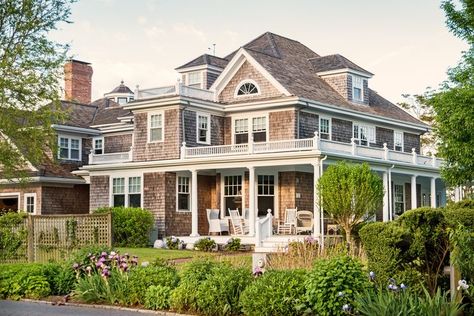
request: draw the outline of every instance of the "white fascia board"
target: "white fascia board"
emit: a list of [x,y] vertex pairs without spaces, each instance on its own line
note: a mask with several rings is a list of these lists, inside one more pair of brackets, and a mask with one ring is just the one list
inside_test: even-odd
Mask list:
[[300,98],[300,105],[305,106],[319,110],[324,112],[333,113],[344,115],[366,121],[369,120],[369,121],[380,122],[388,124],[410,128],[419,131],[427,132],[431,129],[430,127],[395,119],[387,118],[367,113],[359,112],[354,110],[337,107],[333,105],[323,103],[314,101],[309,99]]
[[343,68],[345,69],[339,69],[321,72],[319,72],[315,73],[319,76],[326,76],[337,75],[343,73],[348,73],[352,74],[369,79],[373,77],[373,74],[362,72],[348,68]]
[[244,48],[240,48],[226,67],[222,73],[212,85],[209,90],[214,92],[217,97],[223,89],[224,89],[240,68],[245,61],[247,61],[258,71],[278,90],[283,94],[287,96],[291,96],[287,89],[276,80],[269,72],[248,53]]
[[222,104],[216,103],[209,101],[180,96],[175,96],[172,98],[166,98],[158,100],[143,100],[147,102],[142,102],[138,103],[132,107],[126,108],[131,110],[135,113],[139,113],[139,110],[144,110],[152,108],[170,107],[174,106],[183,105],[190,105],[197,106],[201,108],[206,109],[217,111],[223,111],[224,107]]
[[256,101],[234,104],[224,105],[225,112],[230,112],[249,111],[265,109],[280,106],[284,106],[299,105],[298,101],[301,100],[297,97],[289,97],[285,98],[281,98],[273,100]]
[[126,132],[133,131],[134,129],[133,125],[129,126],[125,126],[113,127],[105,128],[101,129],[102,134],[105,134],[117,132]]
[[204,70],[209,70],[213,71],[220,72],[224,69],[223,68],[211,65],[198,65],[200,66],[186,67],[188,68],[175,69],[177,72],[182,74],[195,71]]
[[85,128],[70,126],[55,124],[54,123],[51,127],[58,131],[65,132],[80,134],[95,136],[100,135],[100,131],[96,129],[89,128]]
[[23,182],[21,181],[25,181],[29,183],[36,183],[40,182],[47,183],[68,184],[85,184],[85,180],[80,179],[64,178],[52,177],[42,176],[39,176],[35,177],[29,177],[25,179],[13,178],[15,179],[0,179],[0,184],[17,184]]
[[116,126],[124,124],[120,122],[116,122],[117,123],[98,124],[100,125],[91,125],[91,127],[96,128],[102,128],[110,126]]

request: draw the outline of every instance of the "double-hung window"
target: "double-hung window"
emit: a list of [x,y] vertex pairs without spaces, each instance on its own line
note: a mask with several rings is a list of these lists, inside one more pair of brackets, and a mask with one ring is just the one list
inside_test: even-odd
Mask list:
[[210,144],[210,115],[197,113],[197,142],[199,143]]
[[404,187],[403,185],[395,184],[394,187],[394,211],[396,215],[401,215],[404,211],[404,206],[405,208],[404,201]]
[[257,192],[258,198],[258,216],[267,216],[267,210],[269,209],[273,211],[273,214],[275,214],[274,210],[275,202],[274,204],[275,190],[275,175],[258,175],[258,188]]
[[252,125],[253,141],[256,142],[265,142],[267,139],[267,130],[266,117],[264,116],[262,117],[254,117],[252,120]]
[[93,146],[94,154],[103,154],[103,145],[104,139],[102,138],[94,138],[93,141]]
[[180,211],[190,211],[190,178],[188,177],[182,176],[178,176],[177,179],[177,210]]
[[375,127],[373,126],[363,125],[358,123],[354,123],[353,126],[353,137],[356,143],[363,146],[369,146],[370,143],[375,143],[376,141]]
[[397,151],[403,151],[403,132],[395,131],[394,134],[394,150]]
[[81,150],[80,148],[81,144],[81,140],[78,138],[67,137],[63,136],[59,136],[59,158],[61,159],[76,160],[80,160],[80,156]]
[[234,129],[235,141],[234,139],[235,144],[249,143],[248,142],[248,130],[249,132],[248,123],[248,119],[236,119],[234,122]]
[[36,197],[36,193],[26,193],[24,196],[24,209],[27,213],[31,214],[35,214],[36,210],[36,202],[35,204]]
[[149,142],[159,142],[163,141],[164,134],[163,121],[164,116],[163,113],[151,113],[149,116]]
[[194,72],[192,72],[188,73],[187,77],[188,81],[187,85],[191,87],[200,88],[201,88],[202,78],[202,73],[198,71]]
[[122,177],[118,178],[112,178],[112,206],[141,207],[141,177]]
[[324,117],[320,117],[319,120],[319,128],[320,138],[323,139],[330,139],[331,127],[331,122],[329,118]]
[[354,76],[353,74],[352,79],[352,97],[353,101],[359,102],[363,102],[363,78],[358,76]]
[[230,216],[228,209],[234,210],[238,208],[242,215],[242,206],[243,208],[242,200],[242,175],[233,175],[231,176],[224,176],[224,207],[226,216]]

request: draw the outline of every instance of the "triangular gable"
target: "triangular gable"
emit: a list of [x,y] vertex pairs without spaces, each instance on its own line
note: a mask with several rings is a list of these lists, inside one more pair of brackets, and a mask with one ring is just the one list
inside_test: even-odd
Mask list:
[[[23,158],[26,166],[29,170],[30,171],[34,172],[38,172],[38,169],[34,166],[32,165],[30,161],[27,160],[18,148],[11,140],[10,138],[1,131],[0,132],[0,141],[5,141],[15,150],[20,153],[20,154]],[[1,169],[1,164],[0,167]]]
[[[219,98],[220,94],[225,90],[231,81],[235,81],[239,71],[243,66],[249,68],[256,70],[263,79],[271,85],[270,89],[272,88],[277,91],[279,95],[291,96],[287,89],[282,85],[259,63],[243,48],[240,48],[231,60],[224,70],[211,87],[210,90],[215,92],[215,95]],[[241,78],[243,80],[247,78]],[[248,79],[254,79],[253,77]]]

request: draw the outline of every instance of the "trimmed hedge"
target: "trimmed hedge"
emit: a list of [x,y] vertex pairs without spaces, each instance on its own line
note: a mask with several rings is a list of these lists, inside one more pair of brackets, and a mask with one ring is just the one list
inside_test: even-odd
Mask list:
[[119,247],[146,247],[149,243],[149,236],[153,228],[154,220],[152,213],[147,210],[139,208],[115,207],[104,207],[96,210],[95,213],[105,213],[112,212],[112,223],[113,245]]

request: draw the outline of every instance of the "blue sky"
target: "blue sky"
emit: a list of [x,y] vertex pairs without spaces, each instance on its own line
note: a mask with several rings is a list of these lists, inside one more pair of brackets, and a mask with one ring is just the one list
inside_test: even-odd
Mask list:
[[93,84],[93,97],[98,98],[115,87],[123,79],[132,90],[138,84],[144,88],[170,84],[176,82],[177,74],[173,69],[205,52],[216,43],[216,55],[224,56],[267,30],[299,41],[321,55],[339,53],[375,74],[369,83],[370,87],[393,102],[400,102],[402,93],[423,93],[428,86],[435,87],[446,78],[446,70],[457,63],[466,45],[449,33],[445,25],[444,15],[437,1],[429,0],[368,1],[317,0],[311,1],[248,0],[230,1],[206,0],[195,1],[121,0],[81,0],[72,6],[72,24],[64,24],[50,35],[52,39],[71,44],[71,54],[75,58],[92,63],[94,69]]

